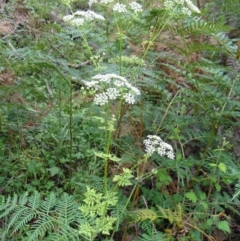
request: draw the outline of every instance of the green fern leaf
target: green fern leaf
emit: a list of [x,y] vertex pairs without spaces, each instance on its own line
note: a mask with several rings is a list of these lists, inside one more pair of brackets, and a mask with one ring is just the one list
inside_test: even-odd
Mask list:
[[19,232],[24,239],[27,235],[27,241],[35,240],[39,240],[43,238],[53,237],[52,234],[58,234],[58,240],[65,240],[74,241],[79,239],[78,229],[80,224],[84,222],[84,220],[78,208],[79,204],[75,201],[74,197],[66,194],[59,198],[58,199],[54,193],[51,194],[42,201],[41,197],[39,193],[35,192],[32,196],[29,197],[27,192],[18,198],[17,195],[6,198],[2,197],[0,205],[0,217],[4,218],[5,217],[10,216],[9,221],[2,236],[5,237],[8,233],[12,236]]
[[[19,206],[17,206],[14,211],[13,215],[12,215],[9,224],[8,222],[8,227],[6,231],[8,232],[12,227],[15,227],[16,223],[24,217],[28,210],[28,208]],[[15,231],[19,230],[15,228]]]
[[40,217],[32,226],[33,231],[28,240],[29,241],[31,241],[39,239],[39,237],[44,237],[47,231],[51,231],[53,230],[55,225],[54,224],[53,220],[47,217]]
[[41,203],[40,195],[39,192],[35,192],[33,196],[30,197],[28,201],[31,208],[34,210],[38,209]]
[[26,205],[27,201],[28,203],[28,192],[25,193],[21,196],[19,198],[19,202],[18,200],[19,205],[23,206]]
[[47,214],[51,213],[54,209],[54,208],[56,205],[57,201],[56,197],[54,193],[51,193],[47,199],[42,202],[41,207],[40,209],[42,209],[40,210]]
[[59,219],[61,219],[65,224],[70,223],[75,219],[76,215],[76,210],[78,210],[78,206],[77,206],[73,197],[72,196],[68,196],[65,192],[63,196],[62,196],[57,204],[56,209],[57,213],[59,213]]
[[9,197],[6,200],[5,197],[3,197],[2,202],[0,206],[0,218],[4,217],[11,213],[15,208],[16,202],[17,204],[17,199],[18,199],[17,195],[13,195],[15,196],[13,198]]
[[14,228],[12,232],[12,235],[19,230],[20,230],[32,220],[37,217],[37,214],[31,210],[25,210],[23,214],[22,212],[22,217],[18,217],[18,219],[14,225]]
[[134,218],[134,222],[140,222],[150,219],[148,220],[153,221],[157,219],[158,217],[157,213],[149,209],[140,209],[132,212],[130,212]]

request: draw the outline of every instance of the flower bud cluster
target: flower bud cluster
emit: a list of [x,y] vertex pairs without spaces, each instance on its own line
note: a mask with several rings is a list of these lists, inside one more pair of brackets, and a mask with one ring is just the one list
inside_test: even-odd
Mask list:
[[96,94],[94,99],[94,103],[98,105],[102,106],[108,103],[109,101],[114,100],[120,99],[125,101],[126,103],[130,104],[134,104],[136,101],[137,96],[140,95],[140,91],[135,87],[130,84],[124,77],[114,74],[107,74],[103,75],[99,74],[92,78],[92,81],[86,83],[87,87],[91,88],[95,88],[98,92],[100,90],[101,92]]
[[144,140],[143,143],[145,146],[145,150],[147,154],[151,155],[155,152],[156,152],[161,156],[166,156],[170,159],[174,159],[175,157],[172,146],[167,143],[164,142],[159,136],[153,135],[149,135],[148,134],[147,139]]
[[198,13],[200,13],[200,10],[193,4],[191,0],[165,0],[164,3],[164,8],[171,11],[176,9],[180,13],[184,15],[190,16],[193,12]]
[[74,13],[73,14],[64,16],[63,19],[65,22],[69,22],[72,25],[78,26],[82,26],[83,25],[85,21],[89,21],[98,20],[104,21],[106,19],[101,15],[96,13],[93,11],[90,10],[86,11],[77,11]]

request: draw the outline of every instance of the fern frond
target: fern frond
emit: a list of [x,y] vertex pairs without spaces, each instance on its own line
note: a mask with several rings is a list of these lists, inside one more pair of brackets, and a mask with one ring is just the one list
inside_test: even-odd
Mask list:
[[[231,210],[231,212],[238,216],[240,216],[239,209],[239,203],[238,205],[234,204],[236,205],[233,204],[231,203],[224,203],[225,208],[229,210]],[[235,208],[234,206],[235,206],[237,207]]]
[[141,235],[142,236],[138,239],[136,240],[139,241],[166,241],[166,234],[162,233],[163,232],[153,231],[152,233],[148,234],[145,233]]
[[47,231],[51,231],[50,232],[54,229],[54,225],[55,227],[53,220],[47,217],[40,217],[32,226],[33,231],[28,240],[31,241],[36,240],[40,237],[44,237]]
[[158,217],[157,213],[149,209],[141,209],[137,210],[130,213],[132,214],[134,218],[134,222],[140,222],[150,219],[148,220],[153,221],[157,219]]
[[6,198],[2,197],[0,205],[0,217],[2,218],[10,216],[10,220],[7,225],[3,234],[4,238],[8,233],[12,236],[19,232],[23,237],[27,237],[27,241],[38,240],[42,238],[52,237],[53,234],[58,234],[58,240],[70,240],[74,241],[79,239],[79,235],[77,231],[80,224],[84,222],[84,221],[78,208],[78,204],[72,196],[65,194],[58,199],[54,193],[51,194],[42,201],[40,194],[36,192],[36,193],[29,197],[27,192],[18,198],[16,194],[15,196]]
[[69,238],[69,237],[68,235],[64,235],[59,233],[54,233],[50,234],[46,239],[45,237],[44,241],[66,241],[66,240],[70,241],[74,241],[74,239]]
[[234,193],[232,198],[231,201],[232,201],[237,198],[239,197],[240,193],[240,183],[237,183],[235,186],[235,193]]
[[191,19],[191,21],[186,23],[184,27],[184,28],[179,29],[175,28],[176,33],[177,32],[179,32],[182,34],[191,34],[196,33],[201,34],[205,33],[206,34],[216,34],[220,32],[227,32],[231,30],[231,28],[227,26],[221,24],[215,23],[210,23],[198,18],[194,18],[196,19]]
[[76,214],[76,210],[78,210],[78,204],[77,206],[73,196],[68,196],[65,192],[64,195],[61,197],[56,206],[56,210],[59,214],[59,216],[58,218],[60,219],[66,224],[70,223],[75,220]]
[[30,207],[34,210],[38,209],[40,205],[41,201],[40,203],[41,198],[40,200],[40,194],[37,192],[35,192],[33,196],[29,197],[29,200],[28,200]]
[[23,206],[26,205],[27,201],[28,203],[28,192],[25,193],[21,196],[19,198],[19,202],[18,200],[19,205]]
[[[32,220],[37,217],[37,214],[31,210],[25,210],[24,214],[23,212],[22,214],[22,218],[20,215],[16,221],[16,223],[13,223],[14,227],[13,232],[12,230],[12,234],[13,234],[19,230],[20,230]],[[10,227],[10,224],[9,225]]]
[[179,225],[181,225],[183,217],[183,209],[181,205],[179,204],[175,207],[177,208],[173,211],[170,209],[165,209],[159,206],[158,207],[159,210],[162,215],[161,217],[165,219],[169,220],[170,223],[174,223],[175,222]]
[[36,216],[35,213],[36,212],[33,212],[26,207],[17,206],[15,210],[11,217],[9,224],[8,222],[8,227],[6,231],[8,232],[12,227],[14,227],[14,231],[13,229],[12,234],[17,231],[21,229],[27,222],[24,221],[30,221],[29,216],[33,218]]
[[57,201],[56,197],[54,193],[51,193],[49,197],[45,200],[42,202],[41,207],[41,211],[42,211],[47,214],[51,213],[54,209],[55,205],[56,205]]
[[15,193],[13,197],[11,197],[9,196],[6,200],[4,196],[2,199],[2,201],[0,205],[0,218],[4,217],[11,213],[15,208],[16,202],[17,204],[18,197]]

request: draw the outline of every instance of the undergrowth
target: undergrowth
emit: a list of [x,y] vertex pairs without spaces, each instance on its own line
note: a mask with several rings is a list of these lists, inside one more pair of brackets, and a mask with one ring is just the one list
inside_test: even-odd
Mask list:
[[[0,148],[0,239],[5,240],[90,240],[121,241],[132,240],[141,241],[164,240],[199,241],[238,240],[239,202],[240,187],[239,168],[240,145],[239,114],[240,109],[239,64],[239,38],[237,26],[231,24],[239,14],[234,11],[233,19],[229,19],[229,12],[222,18],[217,18],[210,10],[216,7],[212,1],[200,9],[190,1],[140,1],[136,2],[96,1],[57,0],[52,2],[31,0],[1,3],[0,46]],[[221,2],[221,8],[227,7]]]

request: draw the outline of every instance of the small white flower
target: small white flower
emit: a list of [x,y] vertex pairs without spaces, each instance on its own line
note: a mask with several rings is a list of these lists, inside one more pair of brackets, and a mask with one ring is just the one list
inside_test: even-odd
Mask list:
[[[200,13],[200,10],[193,4],[191,0],[165,0],[164,3],[164,5],[165,9],[170,10],[172,10],[177,6],[181,13],[184,13],[182,14],[186,15],[190,16],[192,12]],[[184,5],[185,4],[188,6],[186,7],[181,6],[179,5]]]
[[131,92],[134,92],[135,95],[140,95],[140,93],[139,89],[135,88],[137,87],[132,86],[129,88],[133,91]]
[[95,0],[89,0],[89,3],[88,3],[90,7],[92,7],[90,6],[94,3],[97,3],[99,1]]
[[97,81],[89,81],[91,82],[87,82],[86,85],[86,86],[90,88],[95,87],[97,86],[99,82]]
[[129,3],[130,7],[135,13],[143,11],[142,10],[142,6],[136,2],[133,2]]
[[94,79],[98,80],[99,83],[102,82],[110,83],[111,77],[110,79],[109,75],[104,75],[99,74],[95,75],[92,79],[96,80]]
[[100,90],[103,92],[96,94],[94,101],[96,105],[103,105],[107,103],[110,100],[123,99],[126,103],[131,104],[135,104],[136,100],[135,96],[140,95],[140,91],[135,87],[130,84],[124,77],[114,74],[108,74],[102,75],[103,74],[98,74],[93,77],[92,76],[92,81],[88,82],[86,82],[86,86],[90,88],[94,87],[96,90]]
[[116,3],[113,7],[113,11],[119,12],[120,13],[127,12],[126,5],[118,3]]
[[150,155],[152,155],[155,151],[155,147],[151,145],[147,145],[149,146],[146,145],[146,149],[144,150]]
[[188,8],[184,7],[181,9],[181,12],[185,15],[190,16],[192,14],[190,10]]
[[124,82],[117,79],[114,81],[114,85],[118,87],[124,86]]
[[75,18],[73,19],[69,22],[73,25],[78,26],[82,26],[84,23],[84,19],[82,18]]
[[168,151],[166,154],[166,155],[168,158],[173,160],[175,157],[174,153],[172,151]]
[[88,10],[89,13],[90,11],[91,17],[94,17],[92,18],[100,20],[104,21],[105,19],[103,16],[92,11]]
[[134,104],[135,102],[135,96],[134,95],[130,93],[126,93],[125,95],[124,93],[124,99],[126,103],[130,104]]
[[64,22],[72,20],[74,17],[73,15],[67,15],[63,17],[63,21],[66,21]]
[[175,3],[183,5],[185,1],[186,0],[174,0]]
[[85,12],[83,11],[79,11],[81,10],[77,11],[73,14],[74,16],[77,15],[84,16],[85,14]]
[[97,105],[103,106],[104,105],[107,103],[108,103],[108,95],[107,97],[106,93],[98,93],[100,94],[96,94],[94,99],[94,103]]
[[77,15],[84,17],[85,19],[89,21],[93,21],[95,19],[101,20],[105,20],[105,18],[101,15],[94,12],[94,11],[89,10],[87,11],[76,11],[74,14],[74,16]]
[[185,0],[185,2],[189,8],[192,12],[200,13],[200,9],[199,11],[198,7],[195,6],[191,1],[192,0]]
[[100,3],[107,4],[113,2],[115,0],[100,0]]
[[169,10],[173,9],[174,4],[175,5],[173,1],[171,0],[165,0],[164,3],[164,7],[168,10]]
[[151,155],[155,152],[157,152],[160,156],[164,156],[165,155],[170,159],[174,159],[175,157],[174,155],[172,146],[167,143],[166,143],[159,137],[155,135],[149,135],[148,134],[147,139],[146,138],[143,142],[145,146],[145,150],[147,154]]
[[106,94],[107,94],[109,99],[112,100],[116,100],[120,95],[119,91],[115,88],[108,88],[106,92]]

